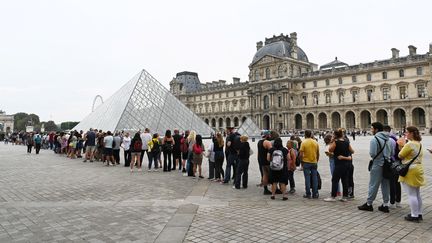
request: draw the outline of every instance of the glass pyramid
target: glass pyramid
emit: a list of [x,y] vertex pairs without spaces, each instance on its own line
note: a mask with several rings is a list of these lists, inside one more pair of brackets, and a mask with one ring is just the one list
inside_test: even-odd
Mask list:
[[134,131],[143,130],[148,127],[152,133],[158,132],[163,135],[167,129],[178,129],[182,131],[187,130],[195,130],[197,133],[207,137],[214,133],[213,129],[169,92],[170,91],[161,84],[146,71],[142,70],[114,94],[79,123],[73,130],[87,130],[90,128],[101,129],[104,131]]
[[247,117],[245,121],[242,124],[237,130],[238,133],[242,135],[246,135],[251,138],[254,137],[261,137],[261,131],[257,125],[248,117]]

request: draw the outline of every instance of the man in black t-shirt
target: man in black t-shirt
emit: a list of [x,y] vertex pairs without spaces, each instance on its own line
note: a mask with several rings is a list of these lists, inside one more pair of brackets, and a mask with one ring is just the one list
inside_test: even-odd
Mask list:
[[235,178],[236,171],[236,167],[238,162],[238,152],[240,144],[240,134],[236,132],[234,132],[234,127],[227,127],[227,131],[228,135],[226,143],[227,164],[226,166],[225,177],[223,183],[228,183],[230,179],[231,175],[231,165],[233,168],[233,178]]
[[272,193],[268,190],[267,183],[268,185],[269,169],[269,162],[267,159],[267,154],[269,150],[264,145],[265,142],[270,140],[270,131],[264,131],[262,135],[262,139],[260,141],[259,140],[257,145],[258,149],[257,157],[260,171],[261,175],[261,184],[257,185],[259,186],[263,186],[264,188],[264,195],[269,195]]
[[86,153],[85,158],[83,162],[86,162],[88,158],[89,160],[90,158],[90,162],[93,162],[94,152],[95,152],[96,138],[96,134],[91,127],[90,130],[85,134],[85,138],[84,139],[86,142]]
[[181,140],[182,136],[179,134],[179,130],[175,128],[173,138],[174,139],[173,154],[173,161],[174,161],[172,170],[176,170],[176,169],[177,164],[180,171],[181,169],[181,162],[180,164],[181,156],[181,148],[180,150]]

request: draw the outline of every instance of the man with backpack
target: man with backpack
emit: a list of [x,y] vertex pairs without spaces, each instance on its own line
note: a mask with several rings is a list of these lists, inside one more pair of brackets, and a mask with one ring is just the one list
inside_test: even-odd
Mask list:
[[379,188],[381,185],[382,196],[383,200],[383,204],[377,208],[379,209],[377,210],[387,213],[389,212],[388,204],[390,195],[389,180],[383,177],[383,167],[385,160],[389,158],[392,154],[391,148],[391,144],[389,142],[389,134],[383,131],[383,125],[379,122],[375,122],[371,124],[371,131],[374,136],[370,142],[370,151],[369,153],[372,159],[369,164],[370,177],[369,182],[368,195],[367,202],[360,206],[358,206],[358,210],[369,211],[373,211],[373,207],[372,204],[376,197]]
[[[38,133],[40,132],[36,132],[36,133],[33,138],[34,142],[35,145],[33,146],[35,146],[36,154],[40,154],[39,153],[42,143],[42,138],[40,134]],[[31,139],[32,139],[32,138],[28,138]]]
[[229,182],[231,175],[231,167],[233,167],[233,178],[235,178],[236,173],[236,169],[238,161],[238,156],[241,143],[240,140],[240,135],[238,132],[234,132],[234,127],[227,127],[228,136],[226,144],[227,159],[227,163],[226,167],[225,176],[223,183],[225,184]]

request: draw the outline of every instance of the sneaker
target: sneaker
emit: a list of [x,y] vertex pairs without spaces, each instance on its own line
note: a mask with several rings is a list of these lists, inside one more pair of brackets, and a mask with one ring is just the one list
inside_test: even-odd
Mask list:
[[293,194],[296,192],[295,188],[291,188],[288,193]]
[[266,188],[268,187],[265,187],[263,194],[266,195],[270,195],[273,193],[271,191]]
[[311,199],[313,197],[310,195],[305,194],[304,193],[303,198]]
[[408,214],[408,215],[403,218],[407,221],[414,222],[420,223],[418,222],[420,221],[419,217],[414,217],[410,215],[412,214]]
[[240,187],[238,188],[234,186],[231,188],[236,189],[240,189]]
[[182,172],[185,173],[186,173],[186,170],[183,168]]
[[151,172],[153,170],[149,169],[148,168],[148,172]]
[[396,209],[396,204],[390,204],[389,208]]
[[83,160],[83,162],[87,162],[87,160]]
[[419,220],[422,221],[423,221],[423,219],[422,214],[419,214],[418,217]]
[[395,203],[397,208],[401,208],[402,207],[400,202],[397,202]]
[[324,201],[327,202],[336,202],[336,198],[332,197],[327,197],[329,198],[325,198]]
[[382,205],[378,207],[378,210],[384,212],[385,213],[389,213],[389,207],[387,206]]
[[372,205],[368,205],[367,203],[362,204],[364,205],[358,206],[359,211],[360,210],[367,211],[373,211],[373,209]]
[[200,175],[199,178],[203,179],[204,177]]
[[183,176],[186,177],[187,177],[187,173],[183,173]]
[[348,198],[346,197],[341,197],[340,196],[339,201],[343,202],[347,202],[348,200]]
[[158,172],[158,169],[157,168],[152,170],[155,172]]
[[284,201],[288,200],[288,197],[283,197],[282,200]]
[[273,200],[275,200],[275,196],[273,194],[270,198]]
[[277,189],[276,192],[276,194],[282,194],[282,191],[279,189]]
[[317,195],[313,195],[312,198],[314,199],[318,199],[319,198],[319,194],[315,194]]

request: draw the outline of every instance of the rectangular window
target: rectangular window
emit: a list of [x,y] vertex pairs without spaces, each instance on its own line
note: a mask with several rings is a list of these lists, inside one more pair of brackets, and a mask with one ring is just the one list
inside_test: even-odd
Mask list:
[[383,88],[382,90],[383,96],[383,100],[388,100],[390,99],[389,88]]
[[221,93],[218,93],[218,98],[221,98]]
[[400,87],[399,86],[400,99],[405,99],[407,98],[406,91],[406,87],[404,86]]
[[404,71],[405,70],[401,69],[399,71],[399,77],[404,77]]
[[372,90],[368,90],[366,91],[367,95],[367,101],[372,101]]
[[369,72],[367,75],[367,81],[371,81],[372,79],[371,75]]
[[325,83],[326,81],[326,86],[329,86],[330,84],[330,83],[329,79],[326,79]]
[[280,95],[278,98],[278,107],[281,107],[282,105],[282,98]]
[[338,79],[339,84],[342,84],[343,82],[342,78],[340,76]]
[[302,84],[302,87],[303,89],[306,88],[306,85],[304,81]]
[[290,98],[290,106],[293,106],[294,104],[294,100],[292,96]]
[[420,98],[424,98],[426,96],[425,93],[426,95],[425,90],[425,85],[423,84],[418,84],[417,87],[418,97]]
[[314,88],[315,87],[317,87],[317,81],[313,81]]
[[352,91],[352,101],[355,102],[357,101],[357,93],[359,92],[355,91]]
[[387,72],[382,72],[382,77],[383,79],[387,79]]
[[327,93],[326,96],[326,104],[330,104],[331,102],[331,97],[330,93]]
[[352,76],[352,82],[357,82],[356,76]]
[[303,96],[303,105],[306,106],[307,104],[307,96]]
[[416,69],[417,75],[423,75],[423,68],[421,67],[417,67]]

